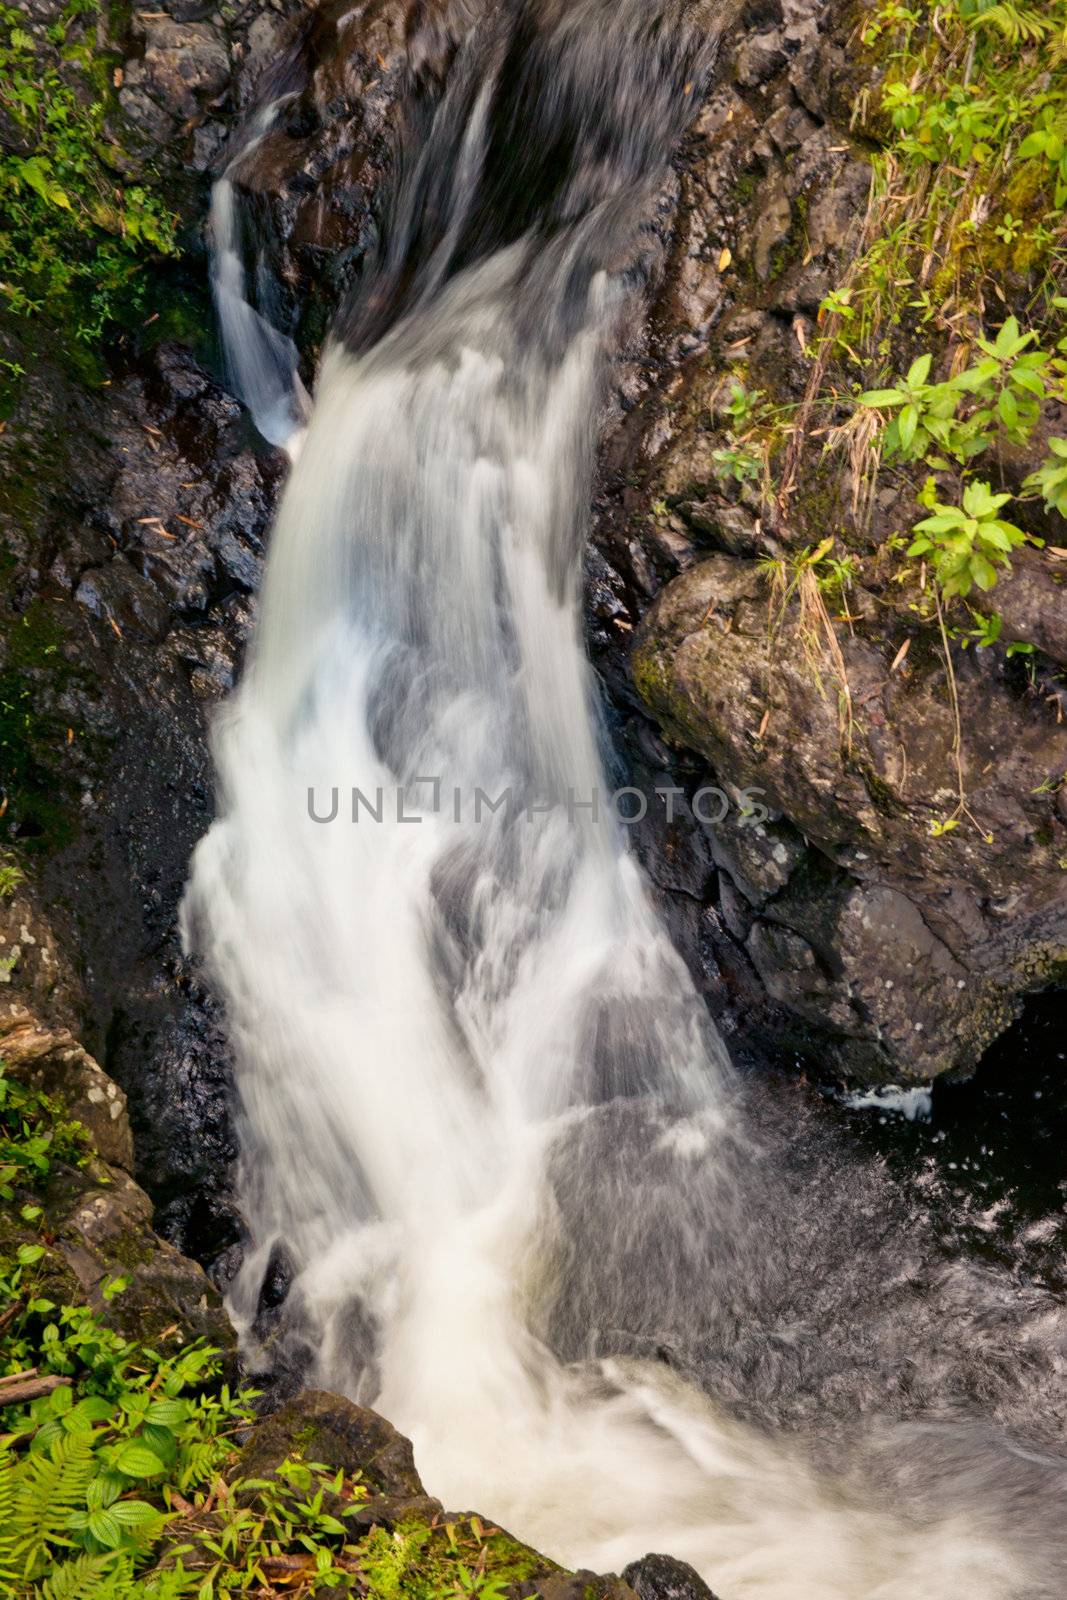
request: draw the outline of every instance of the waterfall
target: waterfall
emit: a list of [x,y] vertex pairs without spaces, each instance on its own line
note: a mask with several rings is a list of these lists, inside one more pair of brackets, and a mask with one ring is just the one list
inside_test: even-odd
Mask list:
[[[760,1316],[783,1351],[800,1338],[783,1307],[805,1272],[778,1237],[789,1229],[720,1040],[653,908],[610,802],[594,688],[580,633],[581,556],[609,351],[636,304],[641,230],[712,61],[706,25],[672,0],[511,0],[474,22],[402,162],[378,258],[340,317],[321,366],[307,432],[277,515],[250,662],[215,730],[220,816],[196,852],[184,926],[227,1004],[240,1103],[242,1201],[253,1239],[229,1301],[251,1362],[293,1362],[317,1382],[375,1406],[411,1437],[427,1487],[451,1506],[476,1506],[560,1561],[605,1570],[657,1549],[692,1561],[725,1600],[1035,1599],[1060,1592],[1034,1520],[1033,1459],[950,1425],[940,1434],[886,1432],[827,1461],[798,1434],[772,1433],[732,1403],[761,1366],[739,1355],[721,1388],[714,1379]],[[242,313],[222,188],[216,192],[216,285],[238,376],[281,349]],[[280,1250],[292,1266],[292,1288],[269,1336],[255,1314],[266,1263]]]
[[297,349],[291,338],[281,333],[250,301],[244,260],[241,217],[234,186],[242,170],[269,131],[285,96],[270,102],[257,114],[213,188],[209,221],[212,241],[212,291],[223,340],[228,379],[235,394],[244,401],[264,438],[295,456],[310,409],[310,399],[299,374]]

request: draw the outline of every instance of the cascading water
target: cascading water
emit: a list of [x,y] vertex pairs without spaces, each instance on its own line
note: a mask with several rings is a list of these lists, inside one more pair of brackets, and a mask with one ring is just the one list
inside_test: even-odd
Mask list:
[[[635,243],[711,58],[685,5],[664,0],[512,0],[471,24],[394,197],[383,249],[324,357],[309,428],[277,519],[256,637],[243,684],[216,727],[222,815],[197,852],[185,924],[227,1001],[242,1114],[244,1204],[254,1239],[230,1302],[255,1360],[254,1307],[270,1252],[281,1244],[295,1270],[274,1348],[296,1352],[315,1380],[375,1405],[411,1437],[428,1487],[451,1505],[476,1505],[560,1560],[606,1569],[658,1548],[692,1561],[727,1600],[1053,1599],[1065,1574],[1046,1516],[1065,1467],[1044,1449],[1023,1450],[958,1410],[934,1423],[886,1397],[882,1424],[850,1425],[832,1329],[856,1310],[824,1286],[842,1264],[833,1204],[805,1231],[767,1145],[751,1134],[723,1052],[608,812],[593,692],[579,632],[580,561],[602,379],[614,328],[632,310]],[[968,1394],[970,1327],[946,1278],[931,1293],[927,1348],[941,1347],[932,1382]],[[908,1266],[884,1241],[863,1264],[875,1341],[900,1339],[893,1282]],[[891,1387],[867,1349],[868,1388]],[[812,1425],[772,1435],[767,1422]]]

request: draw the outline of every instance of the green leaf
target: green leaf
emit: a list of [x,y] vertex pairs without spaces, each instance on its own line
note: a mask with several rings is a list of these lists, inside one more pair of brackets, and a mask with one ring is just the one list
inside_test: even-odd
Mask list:
[[33,1265],[45,1255],[45,1247],[35,1244],[24,1244],[18,1247],[17,1256],[19,1264],[24,1266]]
[[971,558],[970,564],[972,576],[980,589],[987,591],[996,585],[997,577],[996,571],[987,559],[976,552]]
[[1008,428],[1015,428],[1019,420],[1019,414],[1018,405],[1010,389],[1006,388],[1001,391],[998,400],[998,411],[1001,419]]
[[122,1542],[122,1529],[112,1510],[100,1510],[90,1514],[88,1518],[88,1530],[106,1549],[116,1549]]
[[1013,315],[1008,317],[998,332],[994,345],[995,352],[1002,357],[1012,354],[1019,340],[1019,325],[1017,320]]
[[134,1529],[144,1528],[149,1525],[160,1522],[164,1519],[164,1513],[143,1500],[120,1500],[111,1508],[111,1514],[121,1526]]
[[1020,145],[1018,151],[1018,157],[1023,160],[1030,159],[1045,153],[1047,136],[1043,131],[1037,130],[1026,137]]
[[921,520],[915,526],[916,531],[936,533],[945,532],[963,525],[967,520],[962,511],[954,507],[939,507],[935,515]]
[[904,450],[908,450],[914,440],[918,423],[918,411],[915,405],[909,403],[901,410],[898,420],[898,426],[901,445]]
[[165,1471],[164,1465],[152,1451],[135,1441],[131,1441],[118,1452],[115,1458],[115,1465],[117,1469],[128,1476],[138,1478],[157,1476]]
[[885,389],[864,392],[859,397],[859,403],[872,408],[879,408],[903,404],[908,400],[905,393],[898,389]]
[[932,355],[928,353],[921,356],[914,361],[909,369],[906,379],[907,385],[913,388],[925,384],[932,364]]
[[982,540],[1007,553],[1012,547],[1012,542],[1003,529],[994,521],[982,528]]
[[179,1399],[154,1400],[147,1409],[146,1418],[148,1422],[169,1429],[178,1426],[187,1419],[190,1410],[189,1402]]
[[1044,396],[1046,387],[1042,378],[1035,372],[1018,366],[1012,369],[1011,380],[1014,385],[1022,388],[1041,400]]

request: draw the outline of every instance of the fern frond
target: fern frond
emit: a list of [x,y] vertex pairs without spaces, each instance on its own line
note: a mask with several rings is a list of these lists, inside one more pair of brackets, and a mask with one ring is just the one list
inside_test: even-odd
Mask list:
[[30,1451],[15,1470],[12,1521],[13,1552],[24,1577],[33,1577],[53,1559],[51,1546],[68,1547],[71,1542],[66,1532],[70,1512],[85,1507],[86,1494],[94,1469],[90,1436],[74,1431],[53,1441],[47,1451]]
[[128,1585],[130,1574],[129,1563],[116,1562],[114,1554],[93,1555],[83,1554],[56,1567],[43,1581],[38,1590],[39,1600],[119,1600],[124,1591],[121,1585]]
[[990,26],[996,28],[1010,44],[1040,43],[1054,28],[1056,24],[1036,10],[1014,4],[1011,0],[1003,1],[973,16],[972,26]]
[[0,1597],[14,1594],[18,1572],[18,1565],[14,1543],[13,1524],[15,1492],[15,1460],[9,1448],[3,1447],[0,1451]]

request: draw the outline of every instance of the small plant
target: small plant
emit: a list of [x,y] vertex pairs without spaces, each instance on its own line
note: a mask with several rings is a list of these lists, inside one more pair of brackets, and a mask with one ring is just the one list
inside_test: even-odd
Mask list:
[[1026,532],[1000,517],[999,512],[1012,496],[994,493],[986,482],[968,484],[963,492],[962,507],[934,502],[932,515],[916,523],[913,530],[916,536],[907,550],[908,556],[929,558],[935,581],[946,600],[956,596],[965,597],[975,586],[984,592],[993,588],[997,580],[997,566],[1010,570],[1010,551],[1031,539]]
[[768,439],[759,436],[759,432],[771,419],[774,408],[768,405],[762,389],[747,390],[737,379],[732,379],[727,402],[718,409],[728,423],[727,443],[712,450],[711,457],[717,476],[721,479],[743,483],[759,481],[766,475]]
[[826,565],[836,539],[831,535],[815,546],[806,547],[788,558],[762,557],[759,564],[763,576],[770,586],[771,598],[770,639],[772,643],[783,626],[790,603],[795,598],[798,604],[798,625],[805,656],[817,685],[822,694],[822,671],[828,658],[837,689],[839,719],[843,742],[851,749],[853,722],[852,699],[844,657],[825,602],[825,592],[842,572],[851,574],[851,557]]
[[1016,318],[1008,317],[993,341],[980,336],[976,341],[984,358],[945,382],[929,383],[932,355],[926,353],[913,362],[906,376],[890,388],[866,391],[859,396],[861,406],[893,412],[882,441],[886,460],[925,461],[944,470],[950,466],[946,456],[963,466],[989,447],[999,429],[1015,444],[1025,444],[1039,416],[1051,357],[1041,349],[1028,349],[1035,337],[1032,331],[1022,332]]
[[10,855],[0,854],[0,899],[8,898],[14,894],[19,886],[24,880],[25,876],[20,867]]
[[1039,494],[1050,511],[1055,511],[1067,518],[1067,439],[1053,437],[1048,442],[1050,454],[1038,469],[1029,475],[1024,483],[1024,488]]
[[731,444],[715,448],[710,454],[717,476],[724,480],[732,480],[739,483],[754,482],[762,478],[764,467],[764,457],[743,445]]

